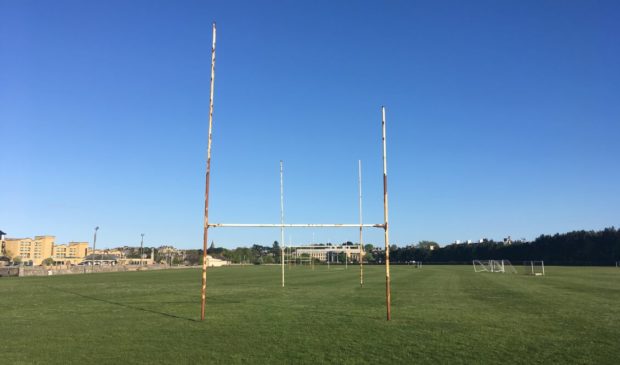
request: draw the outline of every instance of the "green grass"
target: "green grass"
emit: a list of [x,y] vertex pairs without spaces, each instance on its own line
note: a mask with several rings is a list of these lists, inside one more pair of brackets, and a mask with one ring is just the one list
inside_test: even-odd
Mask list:
[[65,364],[70,363],[176,363],[180,364],[283,363],[370,363],[488,364],[529,363],[620,364],[620,269],[547,267],[545,277],[506,274],[474,273],[470,266],[426,266],[421,269],[403,266],[392,266],[392,322],[385,321],[384,267],[366,266],[366,286],[360,289],[357,266],[345,268],[319,266],[313,271],[306,267],[287,268],[287,288],[280,288],[279,267],[235,267],[211,269],[208,275],[207,317],[203,323],[199,321],[200,270],[196,269],[23,278],[0,278],[0,364],[27,363]]

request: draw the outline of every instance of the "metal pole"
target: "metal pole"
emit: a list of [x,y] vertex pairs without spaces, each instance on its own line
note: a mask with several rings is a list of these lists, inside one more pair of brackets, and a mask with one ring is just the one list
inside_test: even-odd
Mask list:
[[[312,270],[314,270],[314,257],[315,259],[314,255],[311,255],[312,265]],[[316,243],[316,241],[314,239],[314,232],[312,232],[312,244],[315,245]]]
[[[357,223],[345,224],[340,223],[320,224],[315,223],[305,224],[273,224],[251,223],[209,223],[208,226],[210,228],[276,228],[280,227],[297,228],[359,228],[361,224]],[[384,229],[384,223],[378,223],[376,224],[362,224],[362,227],[375,228],[379,228]]]
[[92,271],[94,272],[95,261],[96,243],[97,236],[97,232],[99,228],[98,225],[96,228],[95,226],[94,233],[93,250],[92,263],[93,269]]
[[212,133],[213,108],[214,90],[215,66],[216,33],[216,25],[214,21],[212,28],[212,46],[211,69],[210,92],[209,119],[207,155],[205,185],[205,204],[204,215],[203,238],[203,252],[202,275],[201,300],[201,320],[204,320],[205,316],[206,292],[207,257],[208,227],[208,211],[209,193],[210,171],[211,155]]
[[362,255],[363,250],[362,219],[362,169],[361,160],[358,160],[358,176],[359,198],[359,221],[360,225],[359,230],[359,251],[360,273],[360,286],[363,287],[363,253]]
[[143,249],[143,238],[145,234],[143,232],[141,235],[141,239],[140,256],[140,267],[144,266],[143,265],[144,256]]
[[284,207],[283,174],[283,162],[284,161],[280,160],[280,193],[281,223],[281,245],[280,243],[281,251],[281,284],[283,288],[285,285],[285,281],[284,258],[285,253],[284,246]]
[[386,126],[385,107],[382,105],[382,133],[383,155],[383,173],[384,199],[384,222],[385,257],[386,261],[385,263],[386,277],[386,301],[387,321],[391,320],[391,292],[390,271],[389,248],[389,239],[388,216],[388,203],[387,180],[387,168],[386,145]]

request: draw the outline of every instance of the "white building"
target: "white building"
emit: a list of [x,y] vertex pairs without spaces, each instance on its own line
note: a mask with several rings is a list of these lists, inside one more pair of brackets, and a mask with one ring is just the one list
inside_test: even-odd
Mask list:
[[307,255],[311,258],[324,262],[326,262],[329,258],[333,258],[343,252],[349,261],[359,261],[360,255],[363,257],[365,253],[363,246],[360,253],[360,245],[343,245],[321,246],[317,245],[315,246],[303,246],[293,247],[292,258],[300,257],[303,255]]

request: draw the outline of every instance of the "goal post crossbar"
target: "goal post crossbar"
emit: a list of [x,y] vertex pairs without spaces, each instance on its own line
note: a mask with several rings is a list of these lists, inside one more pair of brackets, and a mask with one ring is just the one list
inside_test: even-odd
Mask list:
[[209,223],[208,226],[210,228],[223,228],[227,227],[234,228],[234,227],[239,228],[358,228],[362,227],[375,228],[380,228],[384,230],[385,224],[267,224],[239,223]]
[[[288,248],[297,249],[307,249],[311,250],[316,249],[325,249],[338,247],[356,247],[359,251],[359,246],[358,244],[352,245],[326,245],[316,244],[314,245],[284,245]],[[350,248],[351,252],[354,249]]]

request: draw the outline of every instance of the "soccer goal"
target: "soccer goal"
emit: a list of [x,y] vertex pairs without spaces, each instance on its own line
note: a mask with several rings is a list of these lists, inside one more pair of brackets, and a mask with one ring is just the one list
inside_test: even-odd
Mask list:
[[509,260],[473,260],[473,266],[475,272],[484,272],[507,273],[512,273],[516,274],[517,272]]
[[540,276],[544,276],[545,274],[544,261],[524,261],[524,270],[527,275]]

